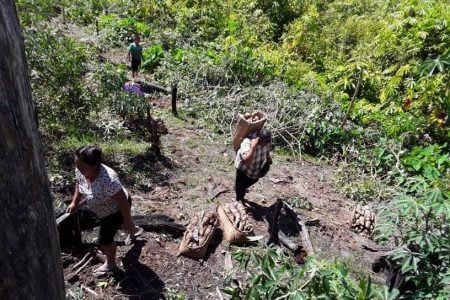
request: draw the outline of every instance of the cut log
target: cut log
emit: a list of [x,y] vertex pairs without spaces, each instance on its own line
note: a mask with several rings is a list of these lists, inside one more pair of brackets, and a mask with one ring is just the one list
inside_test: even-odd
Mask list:
[[295,253],[298,251],[299,247],[296,243],[292,241],[281,231],[279,231],[278,234],[278,238],[281,244],[283,245],[290,250]]
[[170,94],[171,92],[172,91],[156,84],[149,83],[145,83],[144,82],[143,87],[146,92],[157,90],[156,91],[162,92],[166,94]]
[[179,237],[183,236],[185,230],[186,230],[185,226],[178,223],[175,223],[173,219],[165,215],[157,214],[151,214],[144,216],[134,216],[133,218],[135,225],[142,227],[146,231],[151,231],[158,232],[162,231],[170,234],[174,237]]
[[313,220],[309,220],[305,222],[305,225],[308,226],[315,226],[320,225],[320,220],[318,219],[311,219]]
[[311,242],[309,236],[308,230],[305,225],[305,224],[298,216],[290,205],[286,203],[284,203],[284,207],[287,215],[291,217],[295,222],[296,226],[298,229],[300,233],[302,242],[302,246],[303,246],[307,253],[307,255],[312,255],[314,254],[314,250]]

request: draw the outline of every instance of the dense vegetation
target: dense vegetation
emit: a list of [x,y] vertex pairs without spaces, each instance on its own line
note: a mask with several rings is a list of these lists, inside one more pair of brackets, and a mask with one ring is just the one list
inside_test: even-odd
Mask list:
[[[442,299],[450,297],[450,227],[450,126],[450,7],[446,0],[333,0],[284,0],[278,1],[256,0],[191,0],[187,1],[165,0],[63,0],[56,5],[50,0],[17,0],[16,4],[22,22],[33,92],[45,145],[49,148],[67,147],[76,141],[115,142],[139,140],[140,136],[129,132],[129,118],[143,116],[146,106],[141,100],[119,92],[125,77],[125,66],[102,62],[100,55],[108,50],[126,46],[131,35],[138,32],[148,42],[145,46],[143,69],[164,85],[178,84],[185,116],[196,118],[203,125],[230,137],[238,111],[260,109],[268,113],[277,148],[294,155],[306,154],[326,158],[337,167],[336,186],[356,201],[376,203],[382,210],[374,238],[392,247],[403,246],[391,258],[415,284],[417,298]],[[292,269],[288,258],[271,250],[264,254],[253,254],[254,268],[260,268],[245,289],[227,289],[239,299],[244,295],[250,299],[268,298],[305,299],[313,295],[337,299],[393,299],[399,296],[396,290],[390,293],[370,284],[370,279],[360,278],[359,284],[349,279],[346,270],[339,264],[328,264],[309,261],[303,269]],[[66,22],[79,24],[98,36],[95,45],[62,36],[51,24],[52,18],[63,16]],[[285,285],[286,277],[298,280],[292,285]],[[241,252],[238,259],[249,261]]]

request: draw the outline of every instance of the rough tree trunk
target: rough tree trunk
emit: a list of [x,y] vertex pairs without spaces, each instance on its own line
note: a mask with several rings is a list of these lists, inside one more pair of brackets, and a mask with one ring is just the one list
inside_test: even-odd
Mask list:
[[34,110],[32,104],[31,88],[26,66],[23,40],[13,0],[0,0],[0,167],[0,299],[65,299],[63,275],[56,228],[47,176],[43,161]]

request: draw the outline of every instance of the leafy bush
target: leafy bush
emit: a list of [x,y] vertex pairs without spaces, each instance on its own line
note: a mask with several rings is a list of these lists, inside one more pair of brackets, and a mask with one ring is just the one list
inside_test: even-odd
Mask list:
[[94,22],[96,17],[100,15],[108,6],[108,0],[71,0],[67,5],[67,15],[70,19],[74,21],[82,24],[87,25]]
[[[176,26],[177,31],[181,33],[183,37],[195,42],[196,41],[212,41],[221,34],[225,20],[225,11],[224,7],[225,3],[221,1],[179,1],[175,5],[177,12],[175,16]],[[196,39],[190,39],[193,35]]]
[[202,89],[214,86],[227,86],[237,83],[236,77],[231,70],[220,64],[220,58],[215,50],[209,50],[194,48],[189,49],[183,49],[183,63],[177,62],[170,56],[165,56],[160,62],[160,67],[154,72],[159,81],[168,86],[175,82],[179,82],[179,90],[188,95],[199,93]]
[[446,144],[442,145],[435,145],[437,144],[424,147],[415,147],[408,153],[402,157],[402,162],[408,172],[414,175],[419,175],[423,177],[429,181],[433,181],[443,177],[450,168],[450,154],[443,151],[446,147]]
[[147,48],[143,51],[143,59],[142,68],[147,71],[152,72],[159,64],[161,60],[164,56],[164,51],[161,45],[157,44]]
[[125,120],[143,119],[145,115],[147,106],[147,102],[148,102],[146,98],[125,92],[120,92],[113,98],[110,104],[112,111],[120,116]]
[[97,101],[95,101],[92,92],[83,84],[82,77],[87,71],[87,61],[90,54],[88,48],[74,40],[69,38],[58,38],[45,30],[36,32],[32,31],[27,32],[25,40],[34,100],[37,108],[41,129],[44,133],[54,136],[58,136],[69,130],[77,130],[87,125],[86,121],[91,111],[96,109]]
[[150,28],[144,23],[138,21],[132,17],[123,18],[118,15],[114,14],[106,14],[108,15],[103,15],[98,18],[99,33],[102,47],[106,48],[113,47],[122,46],[128,42],[129,42],[133,35],[138,34],[142,35],[144,37],[148,37],[151,33]]
[[30,26],[40,22],[41,21],[45,21],[57,15],[61,7],[58,7],[53,0],[17,0],[15,2],[17,9],[18,15],[22,26]]
[[246,270],[245,281],[237,287],[227,287],[221,291],[231,296],[231,300],[244,299],[356,299],[394,299],[398,292],[389,293],[385,290],[383,291],[372,284],[370,277],[356,281],[350,278],[345,265],[338,263],[329,263],[319,262],[311,258],[307,260],[305,265],[299,266],[291,258],[284,255],[280,250],[269,248],[260,253],[239,251],[232,254]]
[[[195,116],[202,119],[205,124],[210,124],[216,131],[231,135],[236,121],[237,114],[247,111],[259,110],[266,113],[270,121],[267,126],[273,133],[275,145],[285,147],[296,153],[306,152],[316,154],[334,153],[342,151],[344,145],[354,137],[361,133],[350,124],[345,127],[341,125],[343,115],[338,103],[328,100],[324,100],[312,94],[293,90],[281,82],[275,82],[266,86],[251,87],[237,86],[230,88],[223,88],[217,87],[200,91],[188,85],[185,90],[192,91],[191,96],[188,100],[189,111]],[[208,73],[198,79],[209,80]],[[185,84],[192,84],[192,82],[180,80]],[[215,72],[223,70],[214,68]]]
[[226,48],[221,55],[222,64],[234,74],[239,82],[245,84],[253,84],[265,82],[272,78],[274,70],[274,66],[262,56],[258,56],[254,52],[251,47],[244,46],[237,43],[231,43],[227,50]]
[[115,65],[111,63],[103,63],[94,66],[93,82],[91,82],[91,88],[95,90],[97,96],[106,102],[113,97],[122,90],[124,83],[126,79],[126,70],[124,65]]
[[408,191],[414,191],[414,195],[403,194],[398,196],[392,203],[387,204],[380,214],[380,218],[375,228],[375,238],[381,242],[393,242],[395,246],[400,247],[390,257],[393,263],[393,267],[400,266],[402,273],[406,275],[406,279],[412,281],[417,289],[413,296],[419,299],[448,299],[450,292],[449,288],[450,282],[450,230],[449,226],[450,218],[450,192],[446,186],[444,191],[438,187],[429,187],[423,178],[409,178],[406,184]]

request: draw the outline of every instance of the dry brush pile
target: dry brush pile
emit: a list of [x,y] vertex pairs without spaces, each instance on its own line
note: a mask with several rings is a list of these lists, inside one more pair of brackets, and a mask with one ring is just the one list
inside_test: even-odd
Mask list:
[[356,127],[352,123],[342,126],[343,113],[340,105],[332,99],[315,95],[307,92],[295,90],[283,83],[275,80],[268,86],[242,86],[238,85],[231,87],[214,86],[189,95],[185,100],[185,111],[193,116],[198,118],[206,124],[213,125],[217,132],[226,133],[231,136],[235,129],[236,124],[242,112],[255,111],[261,111],[267,115],[267,128],[272,131],[275,145],[287,147],[294,152],[299,153],[304,151],[311,152],[318,152],[333,151],[340,148],[343,141],[352,138],[350,133]]

